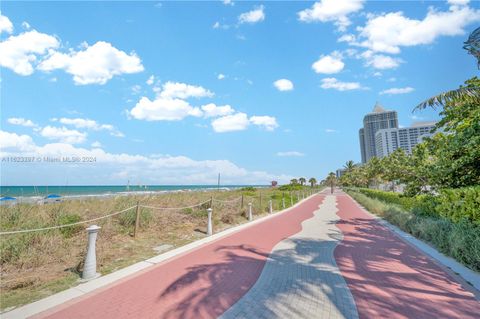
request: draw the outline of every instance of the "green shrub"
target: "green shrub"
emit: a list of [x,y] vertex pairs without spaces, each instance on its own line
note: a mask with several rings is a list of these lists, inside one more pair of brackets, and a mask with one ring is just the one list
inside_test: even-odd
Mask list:
[[361,188],[357,190],[365,195],[381,200],[388,203],[399,205],[405,209],[410,210],[414,206],[415,202],[415,198],[407,197],[395,192],[389,192],[364,188]]
[[438,204],[436,207],[436,212],[443,217],[451,220],[456,223],[457,223],[464,219],[468,220],[473,223],[480,226],[480,185],[475,187],[471,187],[455,189],[445,189],[441,190],[437,198]]
[[295,191],[304,189],[305,186],[303,186],[299,184],[285,184],[287,185],[282,185],[279,187],[277,188],[281,191]]
[[248,187],[244,187],[240,188],[240,191],[245,192],[256,192],[257,189],[255,187],[251,186],[246,186]]
[[[57,225],[63,225],[76,223],[81,221],[82,219],[80,215],[76,214],[61,213],[57,218],[56,221]],[[81,231],[84,227],[84,225],[75,225],[73,226],[60,228],[59,230],[62,235],[66,238],[70,238],[71,237],[75,234]]]
[[[132,209],[119,215],[118,219],[120,224],[126,227],[129,227],[135,225],[136,219],[136,213],[135,209]],[[140,209],[140,213],[139,220],[140,227],[144,227],[148,226],[152,219],[152,215],[150,211],[150,210],[143,208],[138,208]]]

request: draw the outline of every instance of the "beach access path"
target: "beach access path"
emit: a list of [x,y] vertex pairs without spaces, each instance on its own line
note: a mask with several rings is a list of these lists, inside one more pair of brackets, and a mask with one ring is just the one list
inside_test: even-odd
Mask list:
[[[362,209],[354,200],[340,190],[332,194],[325,191],[308,198],[292,208],[259,221],[146,268],[117,281],[35,315],[34,318],[217,318],[471,318],[477,318],[480,313],[480,303],[473,290],[435,261],[405,241]],[[15,317],[6,313],[5,318]]]

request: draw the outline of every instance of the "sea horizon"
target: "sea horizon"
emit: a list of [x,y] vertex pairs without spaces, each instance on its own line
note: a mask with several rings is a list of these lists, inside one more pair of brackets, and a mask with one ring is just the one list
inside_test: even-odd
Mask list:
[[130,185],[127,184],[123,185],[37,185],[0,185],[0,197],[8,196],[11,197],[41,197],[53,194],[64,196],[96,196],[117,194],[134,193],[162,192],[179,191],[192,191],[197,190],[220,189],[226,190],[247,187],[267,187],[270,185],[250,184],[234,184],[228,185],[202,184],[162,185]]

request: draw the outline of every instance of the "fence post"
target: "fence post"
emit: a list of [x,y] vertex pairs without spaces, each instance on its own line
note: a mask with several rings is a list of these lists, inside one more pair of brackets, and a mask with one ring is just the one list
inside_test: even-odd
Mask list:
[[207,210],[208,214],[208,218],[207,231],[207,235],[210,236],[213,234],[212,223],[212,208],[208,208]]
[[82,280],[88,280],[93,279],[100,276],[100,274],[96,272],[96,240],[98,231],[102,228],[96,225],[92,225],[87,228],[88,236],[87,253],[85,258],[84,267],[82,274]]
[[253,220],[252,211],[252,203],[250,203],[252,202],[248,203],[248,217],[249,221],[252,221]]
[[262,194],[260,193],[259,197],[260,211],[263,212],[262,205]]
[[292,207],[293,205],[293,198],[291,192],[290,193],[290,203]]
[[283,196],[282,201],[282,206],[284,210],[285,208],[285,199]]
[[272,206],[272,201],[270,198],[269,203],[269,212],[271,215],[273,211]]
[[135,227],[134,230],[134,238],[136,238],[138,229],[139,229],[140,216],[139,209],[139,201],[137,201],[135,213],[136,213]]
[[299,192],[297,190],[297,202],[301,201],[300,200]]
[[243,209],[244,203],[244,196],[242,193],[241,198],[241,209]]
[[210,208],[213,208],[213,196],[211,196],[210,203]]

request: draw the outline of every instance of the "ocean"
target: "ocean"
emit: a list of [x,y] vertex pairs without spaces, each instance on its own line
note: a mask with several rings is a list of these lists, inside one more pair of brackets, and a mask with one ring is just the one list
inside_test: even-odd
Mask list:
[[[100,186],[96,185],[90,186],[0,186],[0,193],[1,197],[7,196],[12,197],[44,197],[50,194],[60,195],[66,197],[100,196],[105,196],[119,194],[158,192],[185,191],[196,191],[218,189],[217,185],[153,185],[137,186],[117,185],[104,185]],[[257,187],[264,187],[267,185],[221,185],[220,188],[224,190],[229,189],[233,189],[250,186]]]

